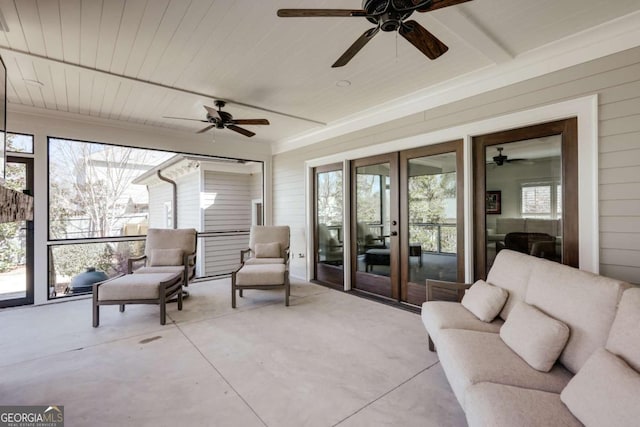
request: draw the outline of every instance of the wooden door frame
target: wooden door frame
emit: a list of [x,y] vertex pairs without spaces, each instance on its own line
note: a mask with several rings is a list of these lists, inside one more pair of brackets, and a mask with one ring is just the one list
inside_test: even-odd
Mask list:
[[[344,270],[341,274],[339,283],[327,282],[318,278],[319,238],[317,216],[318,212],[317,205],[317,177],[319,173],[335,172],[339,172],[343,173],[343,181],[345,177],[344,176],[343,163],[333,163],[312,168],[313,182],[312,188],[313,208],[312,222],[313,226],[313,246],[312,279],[327,286],[340,290],[344,290]],[[342,225],[344,231],[344,212],[342,212]],[[345,261],[343,252],[343,271]]]
[[[561,145],[562,209],[562,263],[575,267],[579,267],[579,242],[578,215],[579,211],[578,188],[578,125],[576,117],[492,133],[473,137],[472,142],[473,147],[474,203],[474,274],[475,280],[486,279],[486,208],[485,204],[486,186],[486,158],[485,151],[486,147],[529,139],[560,135],[562,140]],[[564,218],[576,218],[569,222]]]
[[[389,216],[391,225],[395,220],[398,224],[399,216],[399,203],[398,199],[399,189],[399,175],[398,171],[399,163],[398,151],[364,158],[355,159],[350,161],[350,182],[351,198],[350,202],[351,236],[350,246],[351,250],[351,290],[362,290],[357,287],[356,276],[358,272],[357,265],[358,260],[357,241],[357,208],[356,204],[357,196],[357,177],[356,171],[358,167],[386,163],[390,163],[390,209]],[[398,301],[400,296],[399,287],[399,235],[393,236],[391,233],[398,232],[398,226],[392,226],[390,233],[390,275],[388,279],[390,283],[390,294],[386,295],[382,292],[386,286],[384,276],[378,276],[381,280],[374,280],[369,286],[376,295]]]
[[[409,245],[408,202],[409,193],[408,188],[408,163],[410,159],[448,153],[456,153],[456,183],[457,247],[457,282],[463,282],[465,274],[464,225],[464,141],[460,139],[407,150],[400,151],[400,222],[401,228],[400,232],[401,240],[404,244],[400,248],[401,272],[401,300],[409,303],[410,290],[409,273]],[[426,299],[426,283],[424,288],[420,288]]]

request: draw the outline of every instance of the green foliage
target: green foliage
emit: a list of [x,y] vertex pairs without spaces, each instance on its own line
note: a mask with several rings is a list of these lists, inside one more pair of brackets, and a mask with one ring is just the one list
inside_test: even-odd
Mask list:
[[25,255],[25,252],[18,237],[19,229],[21,223],[13,222],[11,223],[4,223],[0,224],[0,273],[12,270],[22,263]]
[[109,244],[97,243],[95,244],[89,244],[67,245],[58,246],[52,249],[54,259],[55,271],[59,274],[71,277],[83,272],[88,267],[94,267],[98,270],[104,271],[108,274],[114,270],[114,252],[113,247]]

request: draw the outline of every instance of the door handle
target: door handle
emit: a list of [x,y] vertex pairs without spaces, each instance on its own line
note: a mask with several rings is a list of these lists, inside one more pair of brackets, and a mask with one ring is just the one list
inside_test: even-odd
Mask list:
[[393,231],[389,234],[392,236],[398,236],[398,232],[397,231]]

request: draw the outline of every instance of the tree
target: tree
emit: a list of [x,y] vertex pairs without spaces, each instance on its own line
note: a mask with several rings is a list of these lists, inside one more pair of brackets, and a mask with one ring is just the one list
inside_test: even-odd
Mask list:
[[[24,263],[25,251],[21,241],[20,230],[22,226],[22,222],[0,223],[0,272],[10,271]],[[23,164],[17,163],[7,163],[5,171],[5,186],[10,189],[21,192],[26,186],[26,176]],[[12,136],[8,134],[7,138],[10,142]]]

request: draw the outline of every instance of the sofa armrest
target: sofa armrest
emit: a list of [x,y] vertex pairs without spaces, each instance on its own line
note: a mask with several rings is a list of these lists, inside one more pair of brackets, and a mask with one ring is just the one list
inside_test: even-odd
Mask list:
[[241,264],[243,265],[245,261],[246,258],[249,258],[245,255],[248,255],[251,251],[250,247],[245,249],[242,249],[240,252]]
[[143,256],[136,257],[132,257],[128,258],[127,263],[127,274],[129,274],[133,273],[133,264],[139,262],[143,261],[146,263],[147,256],[145,255],[141,255]]
[[460,302],[466,290],[470,288],[472,284],[426,279],[427,297],[427,301],[445,300],[446,301],[455,301]]

